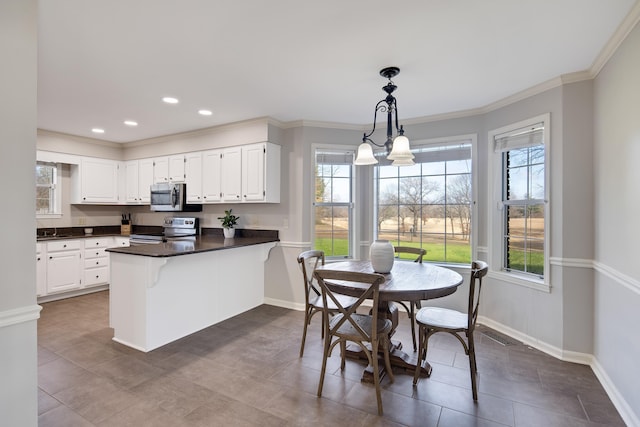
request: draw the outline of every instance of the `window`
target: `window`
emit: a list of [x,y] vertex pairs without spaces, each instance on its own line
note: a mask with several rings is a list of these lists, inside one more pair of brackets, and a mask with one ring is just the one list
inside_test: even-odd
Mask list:
[[548,128],[549,117],[546,115],[491,132],[489,141],[493,144],[494,182],[494,193],[498,202],[497,211],[493,219],[493,267],[507,273],[513,273],[524,279],[544,280],[547,261],[547,233],[546,172]]
[[330,149],[316,149],[315,154],[314,231],[314,249],[324,251],[326,257],[343,258],[351,258],[353,253],[352,235],[353,225],[352,211],[353,159],[353,152]]
[[58,177],[59,165],[52,163],[37,162],[35,170],[36,178],[36,217],[42,217],[61,214],[60,201],[60,193],[58,183]]
[[377,205],[376,214],[377,238],[390,240],[394,245],[410,246],[424,248],[427,252],[424,260],[446,263],[458,263],[467,264],[471,262],[472,186],[472,138],[466,138],[440,142],[436,144],[422,145],[413,144],[412,151],[415,156],[415,165],[402,167],[391,166],[389,161],[382,156],[376,169],[377,181]]

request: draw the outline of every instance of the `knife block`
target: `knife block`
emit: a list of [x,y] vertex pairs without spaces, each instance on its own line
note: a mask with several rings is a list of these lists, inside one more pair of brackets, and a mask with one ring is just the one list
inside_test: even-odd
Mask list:
[[122,224],[121,227],[121,235],[125,235],[127,236],[131,234],[131,224]]

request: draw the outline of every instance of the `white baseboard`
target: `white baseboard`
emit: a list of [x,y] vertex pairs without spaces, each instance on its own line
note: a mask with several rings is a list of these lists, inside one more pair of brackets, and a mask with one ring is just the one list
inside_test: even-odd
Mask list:
[[304,311],[305,307],[304,303],[297,303],[289,301],[281,300],[272,298],[264,297],[264,304],[290,309],[298,311]]
[[634,412],[634,410],[619,392],[596,358],[594,356],[591,366],[592,369],[616,408],[627,426],[632,427],[640,427],[640,416]]
[[38,303],[44,303],[74,297],[107,290],[109,289],[109,284],[103,284],[105,285],[100,285],[71,291],[54,294],[47,295],[38,298]]
[[479,316],[478,323],[482,324],[510,337],[522,342],[561,360],[569,362],[582,364],[590,366],[616,408],[625,422],[630,427],[640,427],[640,420],[637,415],[618,390],[596,358],[591,354],[568,351],[549,344],[507,326],[483,316]]

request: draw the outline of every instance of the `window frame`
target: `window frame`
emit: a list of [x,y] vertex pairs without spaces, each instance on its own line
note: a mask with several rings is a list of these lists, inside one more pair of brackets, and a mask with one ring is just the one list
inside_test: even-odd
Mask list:
[[[35,174],[38,166],[50,166],[55,167],[53,179],[53,213],[38,213],[36,209],[36,219],[43,219],[62,218],[62,206],[61,175],[62,164],[55,162],[48,162],[37,160],[34,169]],[[36,182],[36,191],[38,186]]]
[[[550,112],[488,131],[488,140],[489,192],[492,203],[488,206],[489,240],[488,262],[490,267],[489,276],[506,282],[550,293],[551,288],[550,273],[550,248],[551,212],[549,200],[550,188],[550,179],[551,127]],[[544,254],[543,268],[544,270],[542,278],[532,273],[521,272],[516,270],[506,270],[503,265],[506,254],[504,243],[504,210],[507,204],[503,203],[504,179],[505,171],[503,161],[504,150],[495,150],[496,139],[517,130],[539,124],[543,123],[544,167],[544,194],[543,198],[544,220],[544,242],[543,246]],[[516,148],[522,148],[535,145],[526,145]]]
[[[478,177],[477,158],[477,142],[478,138],[477,134],[463,134],[444,137],[415,140],[410,141],[412,148],[429,148],[445,146],[454,146],[463,143],[467,143],[471,145],[470,149],[471,153],[471,203],[470,209],[471,219],[470,223],[471,231],[469,234],[470,244],[469,242],[471,262],[477,258],[477,226],[478,222],[477,205]],[[373,227],[373,237],[375,240],[378,236],[378,220],[377,216],[378,208],[379,180],[378,165],[374,165],[373,180],[374,182],[372,215]],[[468,265],[455,262],[435,261],[427,261],[434,264],[453,268],[468,267]],[[386,153],[379,152],[375,155],[385,155]]]
[[[357,197],[356,191],[357,169],[351,161],[350,168],[351,179],[350,186],[350,201],[335,203],[330,202],[319,204],[325,206],[332,206],[347,207],[349,219],[348,242],[348,256],[333,256],[325,253],[325,257],[327,261],[337,261],[353,259],[357,258],[356,252],[357,248],[356,240],[358,224],[356,224],[359,215],[356,211],[356,205],[355,201]],[[310,248],[315,249],[316,240],[315,219],[315,213],[317,204],[315,198],[315,194],[317,155],[318,151],[334,151],[347,155],[351,155],[355,160],[355,150],[352,146],[323,144],[312,144],[311,151],[312,167],[310,191],[311,197],[310,224],[311,231]]]

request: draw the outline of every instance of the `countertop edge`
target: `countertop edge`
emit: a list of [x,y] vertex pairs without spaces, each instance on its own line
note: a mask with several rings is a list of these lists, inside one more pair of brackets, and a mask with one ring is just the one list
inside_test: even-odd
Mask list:
[[189,241],[172,241],[156,244],[145,244],[126,247],[115,247],[106,249],[107,252],[129,255],[150,257],[157,258],[163,258],[179,256],[223,250],[252,246],[271,243],[276,244],[279,242],[279,238],[243,238],[225,239],[218,237],[198,237],[195,242]]

